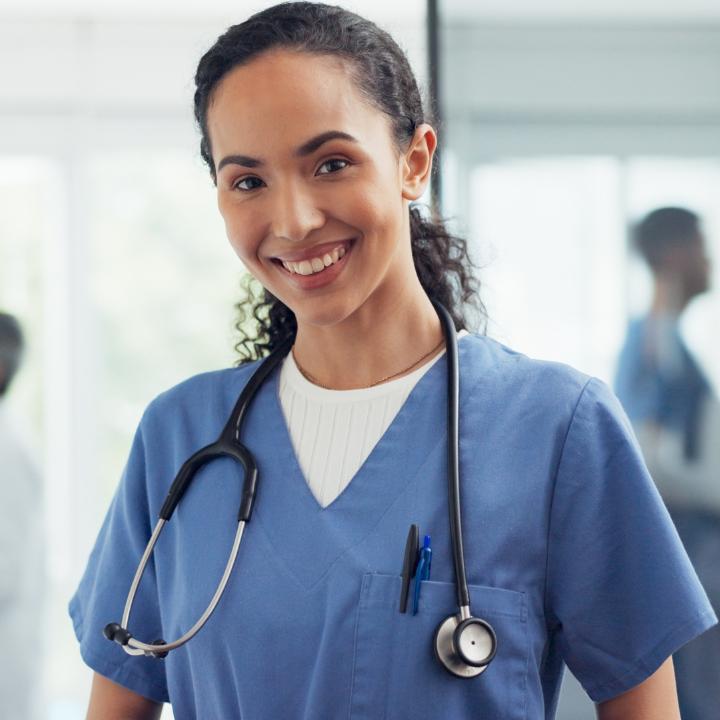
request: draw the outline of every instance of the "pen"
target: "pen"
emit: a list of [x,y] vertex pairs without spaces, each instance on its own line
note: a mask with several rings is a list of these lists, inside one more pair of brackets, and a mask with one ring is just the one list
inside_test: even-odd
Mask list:
[[402,613],[406,612],[408,596],[409,592],[410,578],[415,575],[419,557],[418,539],[419,535],[418,526],[415,524],[411,524],[406,541],[403,564],[402,575],[402,581],[399,612]]
[[421,581],[429,579],[430,575],[431,563],[432,556],[431,541],[430,535],[425,535],[422,549],[420,552],[420,558],[415,576],[413,604],[413,615],[417,614],[418,609],[421,585]]

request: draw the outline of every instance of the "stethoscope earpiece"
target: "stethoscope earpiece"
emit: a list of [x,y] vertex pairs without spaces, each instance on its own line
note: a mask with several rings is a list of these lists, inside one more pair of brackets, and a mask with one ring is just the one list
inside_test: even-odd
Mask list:
[[490,624],[483,620],[470,616],[462,618],[457,615],[451,615],[439,624],[434,635],[434,650],[436,658],[451,674],[461,678],[474,678],[484,671],[495,656],[497,645],[496,636]]

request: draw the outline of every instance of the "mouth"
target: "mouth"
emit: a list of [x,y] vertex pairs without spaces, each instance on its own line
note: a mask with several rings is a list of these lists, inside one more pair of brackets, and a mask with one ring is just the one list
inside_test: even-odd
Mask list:
[[331,244],[326,244],[311,256],[297,261],[286,260],[279,258],[271,258],[272,262],[279,266],[286,272],[291,275],[306,277],[320,275],[341,262],[344,257],[349,253],[356,239],[351,239]]

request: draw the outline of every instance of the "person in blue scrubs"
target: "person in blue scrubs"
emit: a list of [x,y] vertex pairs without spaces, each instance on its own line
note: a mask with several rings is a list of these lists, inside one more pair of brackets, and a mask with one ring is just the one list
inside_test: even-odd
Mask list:
[[[660,207],[648,213],[633,228],[634,245],[653,275],[653,295],[650,308],[645,314],[630,321],[618,362],[614,388],[633,425],[657,484],[682,541],[715,609],[720,608],[720,515],[709,486],[717,484],[720,467],[712,465],[712,442],[719,442],[702,428],[709,418],[710,403],[717,403],[709,380],[683,339],[680,328],[681,317],[690,303],[710,288],[710,264],[700,217],[689,209],[678,207]],[[720,627],[716,627],[677,651],[674,657],[678,693],[683,720],[703,720],[720,712]],[[677,439],[678,455],[662,449],[668,438]],[[696,474],[707,474],[706,492],[693,479]]]
[[[70,608],[83,659],[95,672],[88,718],[153,718],[168,701],[176,719],[261,719],[553,718],[565,665],[580,679],[603,719],[678,718],[671,653],[718,622],[643,461],[626,416],[607,385],[562,364],[533,360],[473,331],[460,339],[460,475],[465,561],[473,614],[493,625],[498,641],[496,657],[479,677],[463,680],[448,673],[432,654],[437,623],[457,611],[447,503],[447,358],[443,355],[422,375],[345,490],[325,508],[317,504],[301,471],[280,403],[278,369],[265,380],[248,411],[241,436],[260,468],[257,502],[223,599],[199,635],[163,659],[130,656],[102,635],[106,623],[119,620],[132,578],[170,484],[185,458],[218,437],[239,394],[267,351],[293,337],[295,360],[318,384],[340,392],[403,376],[442,344],[442,329],[431,298],[449,308],[457,330],[470,326],[469,309],[478,292],[465,242],[412,206],[428,187],[437,138],[406,57],[391,37],[371,22],[340,8],[308,2],[274,6],[227,30],[201,59],[196,75],[195,112],[230,245],[265,293],[244,303],[240,365],[193,376],[150,401],[137,428],[127,464]],[[129,625],[136,638],[177,638],[197,620],[214,592],[235,533],[242,478],[235,464],[223,458],[203,467],[164,530],[139,590]],[[432,576],[423,582],[417,614],[398,612],[407,527],[414,523],[433,540]],[[291,273],[278,260],[339,242],[348,248],[342,262],[312,274]],[[257,332],[243,323],[249,316],[259,320]]]
[[680,332],[680,319],[691,301],[709,290],[710,266],[699,216],[687,209],[676,207],[661,207],[647,214],[633,229],[635,246],[653,275],[653,295],[651,307],[647,313],[631,320],[619,358],[614,387],[630,419],[636,424],[653,423],[681,434],[684,456],[690,462],[700,455],[699,439],[703,404],[712,392],[710,382],[687,346]]

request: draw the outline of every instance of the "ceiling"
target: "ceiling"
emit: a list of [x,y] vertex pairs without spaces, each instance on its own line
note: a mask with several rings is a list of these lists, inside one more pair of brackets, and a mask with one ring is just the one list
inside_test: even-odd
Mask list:
[[[667,22],[695,22],[720,21],[720,0],[597,0],[441,0],[441,14],[446,18],[472,18],[482,21],[507,22],[614,22],[620,21]],[[239,14],[246,16],[262,8],[275,4],[273,0],[135,0],[0,0],[0,15],[16,17],[51,16],[129,17],[138,18],[231,17],[236,20]],[[425,14],[425,0],[329,0],[377,20],[387,19],[416,21],[419,14]]]
[[441,0],[445,15],[501,21],[591,21],[623,21],[638,20],[651,22],[720,20],[720,0],[495,0]]

